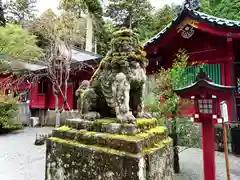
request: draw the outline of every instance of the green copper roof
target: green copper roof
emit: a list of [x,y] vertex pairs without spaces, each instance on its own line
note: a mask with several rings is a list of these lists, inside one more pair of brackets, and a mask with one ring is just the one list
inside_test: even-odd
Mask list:
[[156,35],[145,43],[144,46],[145,47],[150,44],[155,43],[155,41],[160,39],[161,38],[175,25],[179,23],[182,19],[182,17],[189,16],[200,21],[203,21],[208,23],[214,26],[224,27],[233,28],[239,28],[240,30],[240,21],[226,20],[228,19],[219,18],[203,13],[195,10],[187,9],[189,8],[184,8],[177,18],[176,18],[170,23],[161,31]]

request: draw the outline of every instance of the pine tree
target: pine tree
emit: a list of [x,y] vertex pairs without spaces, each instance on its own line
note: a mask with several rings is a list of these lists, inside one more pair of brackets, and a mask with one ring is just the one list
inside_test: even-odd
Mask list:
[[6,7],[7,21],[12,22],[18,24],[22,24],[24,21],[31,20],[34,18],[37,12],[37,10],[36,6],[37,0],[10,0],[6,5]]
[[153,8],[148,0],[109,0],[109,4],[106,9],[106,16],[112,19],[116,25],[122,27],[126,27],[132,29],[138,26],[140,22],[148,22],[150,15],[151,12]]
[[5,26],[6,22],[4,15],[4,12],[2,0],[0,0],[0,26]]

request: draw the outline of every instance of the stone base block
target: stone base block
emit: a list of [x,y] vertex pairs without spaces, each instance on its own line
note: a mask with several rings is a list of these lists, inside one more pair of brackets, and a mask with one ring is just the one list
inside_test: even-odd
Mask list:
[[47,141],[46,174],[45,180],[174,180],[172,148],[171,139],[168,139],[155,147],[138,154],[132,154],[106,148],[81,144],[59,139],[52,137]]
[[172,140],[167,135],[167,129],[164,127],[156,127],[156,119],[137,119],[136,125],[118,123],[113,119],[104,119],[102,120],[91,121],[77,120],[69,120],[68,126],[63,126],[54,130],[51,137],[47,140],[46,176],[45,180],[173,180],[173,157]]

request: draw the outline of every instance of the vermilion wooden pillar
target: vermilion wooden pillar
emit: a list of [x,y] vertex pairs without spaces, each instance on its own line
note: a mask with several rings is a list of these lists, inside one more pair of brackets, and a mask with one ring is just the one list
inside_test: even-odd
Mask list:
[[204,120],[202,123],[202,141],[203,157],[204,175],[204,180],[215,180],[216,178],[215,157],[215,150],[214,143],[215,145],[214,136],[214,130],[213,125],[211,120]]

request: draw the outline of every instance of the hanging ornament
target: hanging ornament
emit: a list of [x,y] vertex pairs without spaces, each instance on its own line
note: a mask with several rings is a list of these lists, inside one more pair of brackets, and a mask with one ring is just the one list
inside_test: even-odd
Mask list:
[[191,38],[194,34],[195,31],[193,27],[187,24],[183,30],[182,29],[181,36],[186,39],[187,39]]

